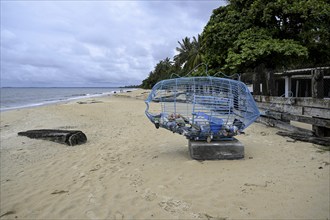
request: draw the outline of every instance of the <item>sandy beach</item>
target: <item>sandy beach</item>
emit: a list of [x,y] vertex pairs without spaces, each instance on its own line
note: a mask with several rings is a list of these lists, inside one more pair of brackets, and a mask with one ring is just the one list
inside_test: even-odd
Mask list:
[[[245,158],[240,160],[198,161],[191,159],[188,152],[188,141],[182,136],[170,132],[164,129],[156,129],[144,115],[145,105],[143,101],[148,93],[142,89],[131,92],[111,96],[82,100],[84,104],[79,104],[78,101],[38,107],[1,112],[1,172],[0,219],[330,219],[330,152],[322,150],[318,145],[291,140],[274,134],[279,130],[257,123],[253,124],[245,130],[245,134],[236,137],[245,145]],[[87,136],[88,140],[85,144],[72,147],[49,141],[32,139],[16,135],[21,131],[44,128],[82,130]]]

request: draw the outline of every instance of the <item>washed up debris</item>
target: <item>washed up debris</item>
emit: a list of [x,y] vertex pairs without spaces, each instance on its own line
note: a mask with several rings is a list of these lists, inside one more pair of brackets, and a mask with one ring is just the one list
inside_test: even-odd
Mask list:
[[277,134],[281,136],[286,136],[291,138],[295,140],[308,142],[324,146],[328,147],[328,150],[330,150],[330,137],[319,137],[311,136],[307,134],[303,134],[291,132],[279,131],[275,134]]
[[91,104],[100,103],[104,103],[102,101],[94,100],[89,100],[87,101],[79,101],[76,103],[81,104]]
[[38,130],[30,130],[23,132],[19,132],[18,135],[21,136],[26,136],[30,138],[36,139],[40,139],[52,141],[63,144],[66,144],[70,146],[78,145],[83,144],[87,142],[87,138],[85,134],[81,131],[77,130],[67,130],[47,129],[40,129]]
[[1,218],[5,216],[14,214],[17,212],[15,210],[11,210],[9,211],[8,211],[0,215],[0,219]]
[[50,194],[60,194],[67,193],[70,191],[62,190],[56,190]]

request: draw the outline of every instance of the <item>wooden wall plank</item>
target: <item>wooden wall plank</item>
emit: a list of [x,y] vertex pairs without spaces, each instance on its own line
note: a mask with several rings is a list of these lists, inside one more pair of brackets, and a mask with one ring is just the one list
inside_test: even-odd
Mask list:
[[287,104],[291,104],[299,106],[315,107],[329,109],[330,111],[330,99],[320,99],[308,97],[294,97],[288,98],[282,97],[268,96],[254,95],[254,98],[256,102],[261,102],[279,104],[283,104],[283,103]]

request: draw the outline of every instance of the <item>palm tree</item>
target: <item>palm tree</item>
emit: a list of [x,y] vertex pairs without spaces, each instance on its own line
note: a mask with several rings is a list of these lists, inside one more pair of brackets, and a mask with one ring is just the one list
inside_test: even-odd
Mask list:
[[159,61],[159,62],[156,66],[154,72],[159,78],[158,77],[158,81],[169,78],[171,74],[171,72],[173,68],[173,63],[169,57],[166,58],[166,59]]
[[190,60],[191,64],[190,68],[193,68],[198,65],[202,63],[203,61],[202,52],[202,48],[201,44],[202,40],[200,35],[198,33],[197,40],[194,36],[193,38],[192,45],[193,45],[192,50],[190,56]]
[[180,46],[181,47],[176,47],[176,52],[177,50],[178,54],[174,56],[174,61],[180,65],[181,66],[185,66],[189,58],[189,56],[192,46],[191,42],[189,37],[184,37],[186,38],[182,39],[182,44],[179,40],[178,42]]
[[188,71],[192,69],[199,64],[202,63],[202,58],[201,41],[201,37],[198,33],[198,37],[193,37],[192,41],[190,41],[190,38],[186,37],[181,41],[183,42],[178,42],[180,46],[175,48],[178,52],[178,54],[174,56],[174,61],[181,66],[182,66],[185,71]]

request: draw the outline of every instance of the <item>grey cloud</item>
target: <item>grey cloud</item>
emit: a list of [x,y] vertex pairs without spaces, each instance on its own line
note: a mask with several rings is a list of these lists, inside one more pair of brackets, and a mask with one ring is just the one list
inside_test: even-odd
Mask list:
[[[201,33],[203,27],[209,19],[212,10],[224,2],[210,1],[74,1],[9,1],[1,2],[1,86],[28,86],[33,85],[56,86],[85,86],[92,85],[109,86],[133,84],[139,84],[149,73],[160,59],[174,56],[176,43],[186,36],[191,37]],[[72,84],[67,83],[70,80]]]

